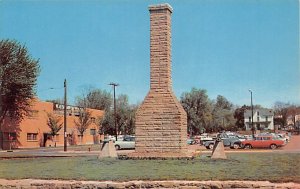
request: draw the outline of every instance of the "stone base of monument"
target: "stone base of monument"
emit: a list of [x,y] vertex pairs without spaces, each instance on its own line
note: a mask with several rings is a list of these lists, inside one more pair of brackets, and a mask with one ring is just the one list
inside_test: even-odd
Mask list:
[[194,159],[195,157],[195,153],[183,153],[165,152],[144,152],[146,153],[140,152],[132,152],[134,153],[130,153],[125,157],[122,158],[131,159],[146,159],[151,160],[151,159],[155,160],[174,159]]
[[107,157],[116,158],[118,157],[113,141],[108,141],[110,142],[106,142],[102,143],[102,144],[99,156],[97,157],[99,158],[103,158]]
[[225,153],[224,145],[222,140],[217,140],[215,143],[212,153],[211,159],[227,159],[227,157]]

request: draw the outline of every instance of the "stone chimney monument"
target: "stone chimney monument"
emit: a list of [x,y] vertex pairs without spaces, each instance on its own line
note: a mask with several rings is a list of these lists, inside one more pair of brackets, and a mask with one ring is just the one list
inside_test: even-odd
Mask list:
[[187,136],[187,116],[185,111],[177,99],[172,90],[171,67],[171,16],[173,9],[169,4],[149,5],[150,17],[150,90],[143,102],[137,111],[136,116],[136,144],[135,153],[132,153],[131,156],[142,157],[187,157],[187,146],[186,142]]

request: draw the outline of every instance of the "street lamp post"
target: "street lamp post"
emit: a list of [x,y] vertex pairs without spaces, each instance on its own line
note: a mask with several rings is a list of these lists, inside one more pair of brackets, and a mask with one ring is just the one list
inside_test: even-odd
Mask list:
[[117,126],[116,113],[116,104],[115,91],[115,87],[120,85],[115,83],[111,82],[113,83],[108,84],[112,86],[113,86],[114,94],[114,121],[116,136],[115,134],[116,140],[117,141],[118,130]]
[[65,78],[64,83],[64,149],[65,153],[67,150],[67,138],[66,134],[67,135],[66,131],[67,125],[67,117],[66,119],[67,113],[66,114],[67,106],[67,82]]
[[252,135],[254,139],[255,128],[253,122],[253,106],[252,95],[252,91],[250,88],[249,91],[251,95],[251,110],[252,114],[251,119],[251,125]]

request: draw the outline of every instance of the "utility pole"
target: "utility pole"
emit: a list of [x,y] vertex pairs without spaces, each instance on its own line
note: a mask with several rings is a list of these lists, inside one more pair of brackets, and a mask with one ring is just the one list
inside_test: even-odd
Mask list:
[[251,108],[252,112],[251,121],[252,129],[251,127],[252,133],[253,139],[255,136],[255,128],[253,122],[253,106],[252,95],[252,91],[250,88],[249,91],[251,95]]
[[114,91],[114,120],[115,128],[116,136],[115,134],[116,140],[117,141],[118,130],[117,126],[116,113],[116,104],[115,91],[115,87],[120,85],[112,82],[108,85],[114,86],[113,87]]
[[67,125],[67,110],[66,112],[67,108],[67,82],[65,78],[64,83],[64,150],[66,153],[67,149],[67,138],[66,134],[67,135],[66,131]]

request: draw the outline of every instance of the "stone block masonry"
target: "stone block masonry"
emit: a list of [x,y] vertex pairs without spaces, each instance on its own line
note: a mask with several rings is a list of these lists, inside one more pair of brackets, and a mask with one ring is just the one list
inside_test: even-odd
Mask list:
[[173,9],[169,4],[149,5],[150,17],[150,90],[143,102],[137,111],[136,116],[136,152],[129,155],[133,157],[188,157],[186,141],[187,137],[187,117],[186,113],[174,94],[172,90],[171,65],[171,16]]

